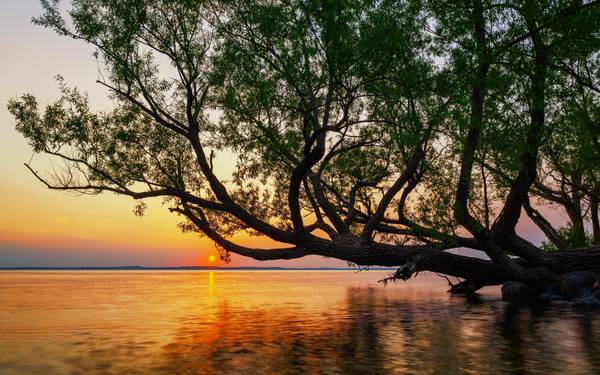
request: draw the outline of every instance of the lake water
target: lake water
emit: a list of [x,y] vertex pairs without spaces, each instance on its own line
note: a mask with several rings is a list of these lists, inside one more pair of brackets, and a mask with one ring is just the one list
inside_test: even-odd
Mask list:
[[513,305],[500,301],[497,289],[485,290],[478,300],[447,295],[445,280],[425,277],[409,282],[385,286],[377,282],[388,274],[381,271],[219,271],[215,272],[149,271],[123,271],[19,272],[0,272],[0,374],[9,374],[420,374],[600,374],[600,312],[580,310],[567,306]]

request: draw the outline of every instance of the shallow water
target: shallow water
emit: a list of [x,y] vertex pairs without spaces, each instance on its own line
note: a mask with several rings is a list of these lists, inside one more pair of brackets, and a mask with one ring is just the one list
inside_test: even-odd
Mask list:
[[0,272],[0,374],[7,374],[230,374],[518,374],[600,374],[600,313],[580,310],[567,306],[521,306],[508,304],[500,300],[496,289],[486,290],[478,300],[448,296],[444,280],[425,277],[405,283],[385,287],[377,282],[386,272],[318,271],[219,271],[215,272],[149,271],[125,271],[17,272]]

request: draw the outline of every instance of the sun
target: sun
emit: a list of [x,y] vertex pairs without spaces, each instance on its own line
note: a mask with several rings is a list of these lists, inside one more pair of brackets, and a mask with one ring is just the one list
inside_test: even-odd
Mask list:
[[211,254],[211,255],[208,256],[208,261],[210,262],[214,262],[216,260],[216,256]]

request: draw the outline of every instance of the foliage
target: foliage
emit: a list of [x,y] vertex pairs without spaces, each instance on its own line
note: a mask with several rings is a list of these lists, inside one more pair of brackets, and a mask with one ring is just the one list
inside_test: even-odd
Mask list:
[[[564,240],[580,247],[584,222],[597,220],[600,117],[600,11],[595,2],[466,0],[457,2],[341,0],[242,1],[162,0],[73,0],[65,12],[57,1],[43,0],[44,13],[33,22],[96,47],[95,55],[105,64],[101,84],[109,91],[115,109],[103,112],[93,111],[86,95],[58,80],[61,98],[43,109],[30,93],[10,101],[9,109],[33,150],[64,160],[63,173],[47,176],[31,171],[50,188],[93,193],[109,191],[139,199],[163,196],[171,210],[183,216],[182,230],[203,232],[225,250],[262,259],[287,258],[315,253],[366,265],[393,262],[388,258],[370,259],[371,246],[397,245],[398,262],[404,263],[421,250],[465,246],[483,250],[509,274],[523,278],[524,273],[508,254],[516,255],[533,264],[544,259],[538,248],[517,236],[515,228],[523,207],[557,247]],[[575,230],[571,243],[528,203],[533,198],[565,208]],[[241,229],[293,246],[269,252],[242,247],[227,240]],[[236,158],[232,178],[224,180],[214,168],[219,159]],[[134,212],[143,214],[142,204]]]
[[[565,226],[558,229],[558,233],[564,242],[571,248],[579,247],[582,245],[574,239],[575,234],[572,226]],[[549,241],[544,241],[540,246],[541,250],[548,252],[560,250],[553,242]],[[590,233],[586,232],[585,237],[585,241],[582,246],[591,246],[593,242]]]

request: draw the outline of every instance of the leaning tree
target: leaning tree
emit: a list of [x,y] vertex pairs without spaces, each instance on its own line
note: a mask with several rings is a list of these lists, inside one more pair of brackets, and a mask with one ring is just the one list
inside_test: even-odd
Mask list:
[[[74,0],[65,8],[56,1],[42,0],[44,14],[33,21],[62,35],[90,43],[103,69],[97,82],[106,88],[114,105],[110,111],[93,111],[85,94],[57,79],[62,96],[42,110],[34,96],[26,94],[8,103],[19,130],[35,151],[63,161],[59,173],[40,173],[27,163],[26,167],[49,188],[89,193],[111,192],[141,200],[161,196],[182,219],[181,230],[198,232],[215,241],[224,259],[233,253],[260,260],[291,259],[312,255],[337,258],[359,265],[397,266],[396,278],[407,278],[419,271],[432,271],[464,279],[454,290],[472,290],[514,279],[539,288],[572,269],[600,271],[600,248],[585,247],[585,224],[592,220],[595,246],[598,242],[600,98],[600,8],[595,1],[488,1],[256,0]],[[523,212],[537,224],[557,250],[547,253],[514,230]],[[572,229],[567,239],[540,213],[539,204],[561,205],[568,211]],[[276,249],[248,248],[230,240],[238,230],[268,237],[282,244]],[[217,159],[226,157],[237,160],[231,177],[223,180],[215,167]],[[484,252],[488,258],[464,256],[446,250],[464,247]]]

